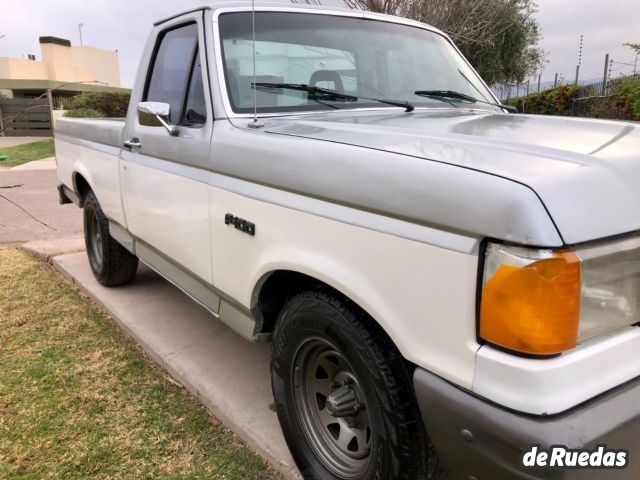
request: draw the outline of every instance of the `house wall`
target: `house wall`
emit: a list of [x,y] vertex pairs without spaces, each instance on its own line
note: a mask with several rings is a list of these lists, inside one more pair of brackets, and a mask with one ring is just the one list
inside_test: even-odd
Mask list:
[[119,56],[117,52],[109,51],[86,46],[73,46],[71,49],[72,65],[78,69],[78,75],[81,69],[85,70],[82,74],[89,74],[89,78],[85,77],[84,80],[90,79],[91,80],[95,79],[107,83],[111,86],[120,86]]
[[47,65],[42,62],[38,62],[24,59],[8,57],[0,57],[0,78],[5,79],[23,79],[44,80],[48,79],[48,72]]
[[83,82],[95,80],[105,83],[113,87],[120,87],[119,57],[118,53],[86,46],[70,46],[53,43],[41,43],[41,61],[35,61],[24,59],[8,57],[0,57],[0,79],[21,80],[45,80],[65,82]]

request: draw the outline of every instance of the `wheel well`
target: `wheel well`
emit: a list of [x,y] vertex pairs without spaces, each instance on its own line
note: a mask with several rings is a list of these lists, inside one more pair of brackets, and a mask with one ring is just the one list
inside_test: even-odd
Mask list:
[[362,307],[338,290],[324,282],[315,278],[295,271],[279,270],[271,273],[258,285],[259,291],[256,302],[252,310],[254,317],[259,320],[259,333],[267,336],[273,333],[279,314],[289,299],[304,291],[311,290],[321,290],[336,296],[346,301],[351,307],[359,312],[368,319],[373,328],[378,329],[386,334],[382,328]]
[[290,298],[303,291],[315,288],[319,288],[327,285],[310,276],[294,271],[279,270],[272,272],[263,280],[262,279],[258,287],[257,301],[252,309],[255,317],[259,319],[259,334],[269,334],[273,332],[279,313]]
[[376,320],[358,304],[338,290],[324,282],[313,277],[297,272],[285,270],[278,270],[267,275],[257,286],[257,300],[251,311],[258,322],[257,334],[264,340],[270,339],[275,329],[279,314],[289,300],[296,295],[305,291],[314,289],[324,291],[344,300],[350,308],[360,314],[362,319],[372,333],[375,332],[386,337],[392,345],[404,359],[410,372],[417,367],[404,357],[388,334]]
[[79,173],[75,173],[73,177],[74,184],[76,192],[79,194],[81,201],[84,201],[85,196],[91,189],[90,185],[84,177]]

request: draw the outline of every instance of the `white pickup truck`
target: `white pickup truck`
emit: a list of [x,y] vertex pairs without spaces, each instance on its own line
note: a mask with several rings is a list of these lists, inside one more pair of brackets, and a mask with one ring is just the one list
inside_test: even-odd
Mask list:
[[[310,479],[508,479],[639,478],[640,421],[640,126],[629,123],[512,114],[500,103],[444,33],[426,25],[390,16],[313,6],[264,4],[233,2],[188,11],[156,23],[143,54],[126,119],[60,119],[55,131],[60,200],[83,207],[87,252],[94,275],[106,286],[132,282],[140,259],[250,341],[272,341],[272,385],[282,430],[303,477]],[[556,446],[587,451],[590,464],[529,462],[533,446],[546,451]],[[626,462],[607,464],[607,451],[621,452]]]

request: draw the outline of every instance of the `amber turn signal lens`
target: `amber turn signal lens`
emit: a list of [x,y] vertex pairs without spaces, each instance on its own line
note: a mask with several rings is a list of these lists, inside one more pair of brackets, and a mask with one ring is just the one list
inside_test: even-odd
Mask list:
[[581,293],[581,274],[580,259],[572,252],[556,252],[551,257],[534,261],[524,266],[501,264],[490,278],[486,279],[482,291],[480,314],[480,335],[484,340],[507,349],[523,353],[537,355],[546,355],[557,354],[575,347],[577,343]]

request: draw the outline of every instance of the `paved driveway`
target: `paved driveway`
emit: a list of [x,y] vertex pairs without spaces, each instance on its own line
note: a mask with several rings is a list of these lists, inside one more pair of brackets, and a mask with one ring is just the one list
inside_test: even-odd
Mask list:
[[4,246],[21,244],[33,240],[50,240],[73,236],[78,236],[82,234],[82,222],[81,211],[73,205],[60,205],[56,189],[58,181],[54,163],[47,168],[28,170],[0,170],[0,247]]

